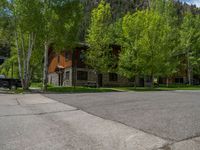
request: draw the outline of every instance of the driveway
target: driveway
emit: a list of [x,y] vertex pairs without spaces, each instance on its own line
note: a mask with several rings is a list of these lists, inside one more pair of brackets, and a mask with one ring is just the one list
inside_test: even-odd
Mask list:
[[170,141],[177,142],[182,141],[200,136],[200,91],[172,91],[168,92],[162,91],[164,92],[133,92],[103,93],[81,94],[48,94],[44,96],[46,96],[60,102],[73,106],[89,113],[100,117],[104,119],[115,121],[134,128],[154,135]]

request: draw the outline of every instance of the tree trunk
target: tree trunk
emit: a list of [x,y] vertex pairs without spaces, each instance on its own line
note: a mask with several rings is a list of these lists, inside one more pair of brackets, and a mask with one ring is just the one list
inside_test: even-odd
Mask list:
[[26,89],[29,89],[30,83],[30,61],[33,49],[33,47],[35,40],[35,36],[32,32],[31,35],[29,37],[29,48],[27,53],[26,68],[26,80],[25,81],[26,85]]
[[189,54],[189,52],[188,52],[187,56],[188,54],[187,58],[188,56],[187,60],[188,59],[187,74],[188,72],[188,84],[191,85],[192,85],[192,68],[190,62],[189,58],[190,60],[189,56],[190,57]]
[[144,77],[144,87],[147,87],[146,78],[145,74]]
[[148,4],[148,8],[150,11],[151,5],[151,1],[149,0],[147,0]]
[[167,77],[166,82],[166,86],[169,87],[169,77]]
[[137,86],[137,76],[135,76],[134,81],[134,87],[136,90]]
[[48,42],[45,42],[44,47],[45,45],[44,56],[44,61],[43,76],[43,91],[47,91],[48,76],[48,49],[49,47]]
[[99,78],[100,74],[97,70],[96,73],[96,87],[99,88],[100,88]]
[[152,73],[151,78],[151,88],[154,88],[154,75]]
[[[30,33],[29,36],[29,40],[28,47],[27,51],[25,51],[24,40],[24,36],[22,32],[20,32],[20,39],[21,37],[20,42],[21,48],[20,50],[19,43],[18,34],[17,32],[15,33],[16,39],[16,45],[18,52],[18,59],[19,75],[21,80],[22,86],[24,90],[28,90],[29,89],[30,77],[30,61],[31,57],[34,44],[35,38],[34,33]],[[22,69],[23,67],[23,71]]]
[[20,32],[21,42],[22,54],[21,58],[24,58],[22,59],[23,61],[23,81],[22,79],[23,85],[23,89],[26,90],[27,90],[27,86],[26,81],[27,70],[25,69],[27,69],[26,65],[27,57],[25,54],[24,38],[24,36],[22,32],[23,31]]
[[76,51],[72,51],[72,85],[75,90],[76,86],[76,81],[77,77],[76,70],[76,61],[75,63],[76,57]]
[[17,52],[18,58],[18,65],[19,73],[19,77],[21,81],[22,87],[24,87],[24,84],[22,74],[22,70],[21,57],[21,49],[19,47],[18,35],[16,31],[15,33],[16,41]]
[[24,50],[22,51],[23,53],[23,66],[24,70],[23,68],[24,74],[23,72],[24,77],[23,81],[24,85],[23,89],[26,90],[28,89],[26,81],[27,81],[27,68],[26,63],[27,65],[26,61],[27,63],[27,56],[25,54]]

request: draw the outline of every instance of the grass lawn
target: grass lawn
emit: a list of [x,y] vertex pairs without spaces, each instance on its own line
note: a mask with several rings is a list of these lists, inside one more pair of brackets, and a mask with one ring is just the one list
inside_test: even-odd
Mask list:
[[200,90],[200,86],[196,86],[180,85],[170,85],[169,87],[163,86],[165,85],[161,85],[158,87],[153,88],[145,87],[136,87],[138,88],[132,87],[124,87],[112,88],[114,89],[124,91],[142,91],[140,92],[145,91],[167,91],[182,90]]
[[[138,88],[132,87],[122,87],[104,88],[96,88],[84,87],[76,86],[75,88],[73,87],[60,87],[56,86],[48,85],[48,92],[57,93],[87,93],[104,92],[112,92],[129,91],[134,91],[143,92],[148,91],[146,92],[155,91],[166,91],[183,90],[200,90],[200,86],[195,86],[183,85],[179,84],[181,85],[173,84],[175,85],[171,85],[168,87],[165,86],[167,85],[159,85],[159,87],[152,88],[146,87],[136,87]],[[32,83],[31,86],[31,88],[41,89],[42,85],[41,83]],[[15,92],[17,93],[24,92],[20,89],[19,89]]]
[[64,93],[87,93],[104,92],[114,92],[131,91],[136,91],[140,92],[151,91],[166,91],[183,90],[200,90],[200,86],[173,86],[167,87],[163,86],[155,88],[141,87],[136,87],[138,88],[132,87],[123,87],[107,88],[97,88],[81,87],[74,87],[76,88],[70,87],[54,87],[52,86],[48,87],[48,89],[49,92]]
[[31,83],[31,88],[42,88],[42,83],[38,82],[35,82]]
[[48,87],[48,92],[64,93],[88,93],[103,92],[114,92],[121,91],[116,89],[110,88],[98,88],[82,87],[74,87],[76,88],[72,87]]
[[21,88],[19,88],[15,90],[12,90],[15,94],[19,94],[24,92],[25,91]]

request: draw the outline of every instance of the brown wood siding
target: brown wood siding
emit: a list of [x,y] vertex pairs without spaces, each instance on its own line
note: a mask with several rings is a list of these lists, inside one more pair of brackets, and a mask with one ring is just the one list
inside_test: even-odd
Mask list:
[[[68,59],[66,59],[66,52],[64,52],[60,54],[52,53],[50,54],[49,59],[50,57],[49,61],[49,65],[48,72],[50,73],[54,73],[56,69],[56,68],[58,65],[64,67],[64,68],[68,68],[72,67],[72,60],[70,56],[70,58]],[[58,57],[60,57],[60,62],[58,62]],[[71,57],[71,55],[71,52],[67,52],[70,54]]]

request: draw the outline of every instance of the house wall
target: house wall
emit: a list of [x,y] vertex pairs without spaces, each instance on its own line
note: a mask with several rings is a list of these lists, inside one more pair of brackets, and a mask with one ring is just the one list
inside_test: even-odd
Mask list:
[[[76,86],[84,86],[89,82],[96,83],[96,78],[97,78],[95,73],[92,69],[82,68],[78,68],[75,70],[76,74],[75,72],[75,77],[76,81],[75,82]],[[77,72],[80,71],[84,71],[88,73],[88,80],[78,80],[77,77]]]
[[58,86],[59,85],[58,78],[58,74],[56,73],[49,73],[48,76],[48,83],[50,84],[54,84],[52,85]]
[[[82,55],[81,57],[82,52],[86,51],[88,49],[85,47],[75,48],[72,55],[72,51],[64,52],[59,54],[59,55],[55,53],[52,51],[49,55],[49,70],[48,68],[49,74],[49,83],[56,85],[58,85],[59,81],[58,80],[58,76],[56,72],[56,67],[57,69],[58,65],[63,67],[64,68],[63,82],[63,86],[72,86],[74,81],[75,86],[83,86],[87,85],[88,82],[92,83],[96,83],[97,79],[97,77],[94,71],[93,70],[88,68],[84,62]],[[103,74],[102,77],[102,84],[104,87],[115,86],[133,86],[135,82],[132,82],[126,78],[118,75],[118,80],[116,81],[110,81],[109,78],[109,74]],[[179,80],[180,77],[180,81],[184,83],[187,83],[187,69],[185,66],[185,60],[183,55],[183,59],[181,56],[182,64],[178,67],[180,68],[176,74],[174,74],[174,76],[169,79],[169,84],[175,83],[175,82]],[[78,80],[77,77],[77,72],[79,71],[84,71],[88,72],[88,79],[86,80]],[[114,46],[113,49],[113,53],[118,56],[120,47]],[[162,78],[158,81],[161,81],[164,85],[166,82],[166,78]],[[66,72],[69,72],[68,75],[69,78],[66,78]],[[73,58],[73,63],[72,60],[72,56]]]
[[[73,86],[72,83],[72,68],[66,68],[64,71],[63,82],[63,86]],[[66,73],[69,72],[69,78],[66,77]]]
[[132,82],[126,78],[123,77],[118,75],[118,80],[116,81],[110,81],[109,78],[109,74],[103,74],[103,86],[106,87],[113,87],[117,86],[115,87],[120,86],[133,86],[134,84],[134,82]]
[[56,68],[58,65],[64,67],[64,68],[68,68],[72,67],[72,62],[71,53],[67,52],[69,53],[69,57],[70,58],[66,59],[66,52],[64,52],[60,54],[59,55],[55,53],[51,53],[49,57],[50,59],[49,58],[49,63],[48,72],[50,73],[54,73]]
[[[95,83],[96,83],[97,79],[97,77],[95,73],[92,69],[82,68],[77,68],[76,71],[76,78],[75,76],[76,80],[76,86],[83,86],[87,85],[88,82]],[[116,81],[110,81],[109,78],[109,74],[103,74],[102,77],[103,77],[102,81],[103,87],[121,86],[130,86],[134,85],[134,82],[130,82],[127,78],[122,77],[118,75],[118,80]],[[88,80],[78,80],[77,77],[77,72],[80,71],[84,71],[88,72]]]

